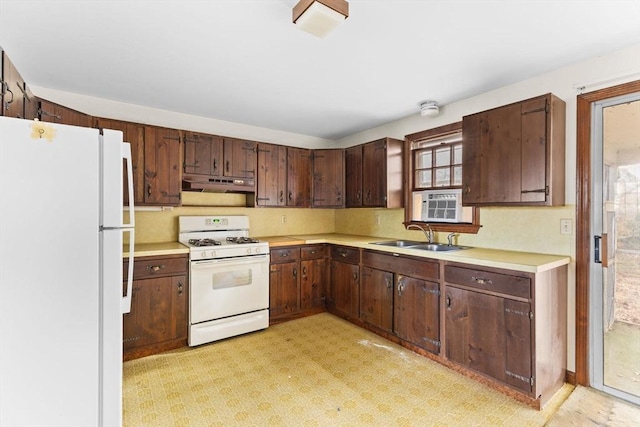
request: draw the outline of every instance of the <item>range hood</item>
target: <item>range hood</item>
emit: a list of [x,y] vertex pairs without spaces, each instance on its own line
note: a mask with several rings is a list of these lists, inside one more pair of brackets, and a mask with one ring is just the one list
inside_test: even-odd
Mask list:
[[182,190],[185,191],[210,192],[219,193],[250,193],[255,192],[255,181],[253,178],[239,177],[215,177],[199,175],[184,175],[182,182]]

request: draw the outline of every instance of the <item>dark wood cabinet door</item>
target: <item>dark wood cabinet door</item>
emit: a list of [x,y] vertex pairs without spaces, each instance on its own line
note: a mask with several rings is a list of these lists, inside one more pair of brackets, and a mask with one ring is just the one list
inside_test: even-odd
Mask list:
[[320,259],[301,260],[300,265],[301,295],[301,310],[323,307],[325,304],[325,285],[327,281],[327,258],[318,258]]
[[180,205],[181,201],[182,159],[182,144],[179,131],[173,129],[150,126],[145,126],[144,171],[145,192],[144,196],[145,204],[156,205]]
[[401,338],[427,350],[435,354],[440,353],[440,297],[439,284],[397,274],[395,284],[394,333]]
[[210,176],[221,176],[223,164],[223,147],[222,138],[218,136],[193,132],[185,132],[184,137],[184,174],[194,174]]
[[522,104],[521,117],[521,137],[522,141],[521,158],[521,177],[520,198],[521,202],[546,202],[548,191],[546,178],[549,172],[549,166],[546,161],[547,157],[547,104],[547,97],[533,99]]
[[133,285],[132,306],[131,312],[123,316],[123,345],[125,350],[175,339],[186,338],[187,334],[187,295],[186,291],[187,281],[186,276],[173,276],[139,280],[135,280]]
[[331,307],[341,315],[347,318],[358,318],[359,294],[359,269],[358,265],[341,262],[333,260],[331,262],[330,282],[331,290]]
[[[134,201],[136,205],[144,204],[145,200],[144,158],[145,146],[145,126],[141,124],[102,118],[95,119],[95,127],[106,129],[118,130],[123,132],[123,140],[131,145],[132,163],[132,169],[134,189]],[[123,183],[125,183],[124,192],[124,205],[128,203],[129,198],[127,182],[125,177]],[[127,170],[124,170],[125,175]]]
[[338,149],[322,149],[313,151],[313,207],[344,207],[344,184],[345,180],[344,173],[344,150]]
[[248,178],[255,179],[257,143],[255,142],[232,138],[224,138],[223,142],[224,158],[224,165],[222,174],[226,177]]
[[286,262],[284,263],[271,264],[270,269],[270,317],[276,317],[287,314],[296,312],[300,310],[300,290],[299,281],[298,262]]
[[528,392],[532,389],[531,384],[532,362],[530,304],[507,299],[496,296],[449,287],[445,296],[445,304],[446,357],[450,360]]
[[291,147],[287,147],[287,198],[286,205],[298,207],[311,207],[311,182],[312,170],[311,172],[312,163],[311,150]]
[[256,202],[257,206],[286,206],[286,176],[287,148],[284,146],[262,143],[258,145],[257,163]]
[[345,205],[347,208],[352,207],[362,207],[363,168],[362,145],[345,149]]
[[386,203],[386,184],[387,176],[386,139],[366,143],[363,147],[363,168],[364,172],[363,179],[363,206],[374,207],[384,207]]
[[0,91],[2,98],[1,115],[9,117],[20,118],[24,118],[24,95],[25,83],[15,66],[10,60],[4,51],[2,51],[2,64],[0,78],[1,86]]
[[362,269],[361,275],[360,296],[360,317],[363,321],[391,333],[393,325],[393,287],[394,277],[393,273],[365,266]]
[[68,125],[84,127],[91,127],[93,120],[91,116],[61,105],[42,99],[39,100],[38,116],[40,121],[64,124]]

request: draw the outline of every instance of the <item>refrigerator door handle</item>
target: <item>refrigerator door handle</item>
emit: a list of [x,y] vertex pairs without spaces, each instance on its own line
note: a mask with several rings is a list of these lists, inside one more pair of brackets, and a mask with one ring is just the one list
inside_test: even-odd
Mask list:
[[124,314],[130,313],[131,310],[132,292],[133,272],[134,268],[134,249],[135,233],[133,228],[129,229],[124,229],[121,231],[130,233],[129,238],[129,254],[128,256],[129,260],[128,264],[127,283],[127,290],[126,295],[122,297],[121,304],[121,312]]
[[[129,143],[124,142],[122,145],[122,158],[126,160],[128,193],[129,195],[128,199],[129,215],[129,224],[123,224],[123,227],[135,227],[134,192],[133,179],[132,164],[132,160],[131,147]],[[129,253],[133,253],[133,247],[131,247],[131,252]],[[131,236],[133,237],[133,232]]]

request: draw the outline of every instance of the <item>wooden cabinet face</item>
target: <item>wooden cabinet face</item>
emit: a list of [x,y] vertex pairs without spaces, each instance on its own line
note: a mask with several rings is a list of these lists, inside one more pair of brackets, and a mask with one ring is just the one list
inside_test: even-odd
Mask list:
[[530,304],[448,286],[445,297],[445,305],[446,357],[450,360],[504,382],[527,392],[531,392],[532,362]]
[[145,184],[144,195],[145,204],[158,205],[180,205],[181,200],[182,160],[182,146],[179,131],[172,129],[149,126],[145,126],[144,168],[144,180]]
[[256,203],[259,206],[286,206],[286,194],[287,148],[283,146],[268,144],[259,144],[257,157],[258,157],[257,179],[256,188],[257,186]]
[[360,290],[360,318],[364,321],[370,324],[388,332],[392,332],[393,322],[393,309],[394,275],[393,273],[364,266],[362,268]]
[[344,150],[314,150],[313,159],[313,207],[344,207]]
[[311,150],[289,147],[287,147],[287,206],[304,207],[311,207],[311,178],[312,174],[311,170],[312,164]]
[[271,264],[270,269],[270,316],[275,317],[299,311],[300,307],[300,289],[298,275],[298,262],[286,262],[284,263]]
[[325,286],[327,275],[327,261],[325,257],[320,259],[302,260],[300,263],[300,278],[301,310],[323,307],[325,304]]
[[440,299],[439,284],[397,274],[395,289],[394,333],[401,338],[427,350],[435,354],[440,353]]
[[255,179],[257,143],[249,141],[231,138],[224,138],[223,142],[224,158],[223,176],[227,177],[248,178]]
[[39,117],[40,121],[64,124],[83,127],[92,127],[92,117],[88,115],[52,102],[40,99],[39,104]]
[[187,276],[176,276],[137,280],[133,284],[132,308],[130,313],[123,315],[123,342],[124,350],[129,350],[134,348],[182,338],[186,339],[187,333],[187,299],[186,294]]
[[386,203],[386,184],[387,176],[386,139],[373,142],[363,145],[363,162],[364,166],[363,187],[363,206],[373,207],[378,206],[384,207]]
[[[145,143],[145,126],[140,124],[109,119],[97,118],[95,125],[96,127],[106,129],[118,130],[123,132],[123,140],[131,145],[132,163],[132,169],[134,189],[134,201],[136,205],[144,204],[145,200],[144,157]],[[129,199],[128,186],[124,186],[124,203],[127,204]],[[128,182],[124,178],[123,183]],[[125,175],[127,170],[124,170]]]
[[508,105],[468,116],[463,117],[463,204],[468,206],[483,205],[564,205],[565,107],[564,101],[550,94]]
[[345,149],[345,205],[347,208],[352,207],[362,207],[363,166],[362,145]]
[[330,282],[331,290],[331,306],[339,313],[347,318],[358,318],[359,294],[359,269],[358,265],[350,264],[333,260],[331,262]]
[[223,164],[223,145],[222,138],[217,136],[192,132],[185,132],[184,141],[184,174],[194,174],[210,176],[221,176]]
[[24,118],[24,96],[23,91],[25,87],[25,83],[19,73],[4,51],[2,51],[2,67],[0,76],[2,84],[0,91],[2,95],[1,115],[9,117],[20,118]]

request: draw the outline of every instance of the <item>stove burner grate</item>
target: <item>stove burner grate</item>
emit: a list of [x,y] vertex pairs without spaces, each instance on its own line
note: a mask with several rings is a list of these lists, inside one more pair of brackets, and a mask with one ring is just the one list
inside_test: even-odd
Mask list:
[[227,237],[226,239],[228,242],[240,244],[256,243],[260,242],[258,240],[247,237]]
[[223,244],[219,241],[207,238],[203,239],[189,239],[188,242],[190,244],[197,247],[222,245],[220,244]]

